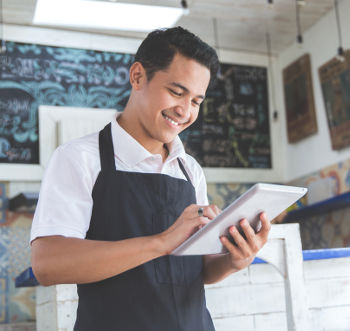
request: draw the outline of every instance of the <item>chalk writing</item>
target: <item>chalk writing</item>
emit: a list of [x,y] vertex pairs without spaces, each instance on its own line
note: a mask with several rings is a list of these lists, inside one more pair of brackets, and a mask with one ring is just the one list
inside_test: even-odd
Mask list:
[[35,164],[39,162],[38,129],[38,105],[52,105],[86,107],[93,108],[110,108],[122,110],[126,104],[130,93],[129,74],[129,68],[133,60],[133,56],[129,54],[120,54],[79,49],[54,47],[6,42],[6,53],[0,55],[0,125],[1,153],[0,162],[17,163],[28,163]]
[[195,127],[188,129],[188,133],[181,134],[186,149],[195,156],[202,166],[210,167],[271,168],[271,156],[268,105],[267,76],[266,68],[225,64],[221,64],[221,73],[219,79],[206,93],[206,98],[201,106],[200,115]]

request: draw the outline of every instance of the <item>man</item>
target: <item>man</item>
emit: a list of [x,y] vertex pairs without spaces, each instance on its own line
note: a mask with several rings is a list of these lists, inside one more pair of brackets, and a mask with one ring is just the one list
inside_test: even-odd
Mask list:
[[225,255],[177,257],[168,254],[202,226],[215,217],[221,211],[214,205],[208,205],[205,180],[202,170],[195,160],[185,153],[178,134],[196,120],[200,106],[211,78],[215,78],[218,67],[218,59],[214,50],[187,30],[178,27],[150,33],[137,51],[134,63],[130,69],[131,94],[125,110],[99,133],[80,138],[59,147],[55,152],[45,173],[31,234],[33,270],[40,284],[78,283],[79,302],[75,330],[157,330],[185,330],[194,331],[214,330],[211,318],[206,308],[203,283],[213,283],[249,265],[258,251],[267,240],[270,225],[263,213],[261,216],[262,228],[256,235],[245,219],[241,223],[246,239],[233,226],[230,231],[236,246],[226,237],[219,238],[228,251]]

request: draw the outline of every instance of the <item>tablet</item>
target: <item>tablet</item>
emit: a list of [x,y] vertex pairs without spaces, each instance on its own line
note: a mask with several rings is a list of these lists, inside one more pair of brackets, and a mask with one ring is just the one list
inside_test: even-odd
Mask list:
[[259,214],[264,211],[270,221],[307,193],[307,188],[290,186],[260,183],[257,183],[226,208],[215,218],[195,233],[172,252],[171,255],[201,255],[225,253],[226,249],[222,244],[219,238],[223,235],[227,235],[231,237],[228,233],[228,228],[234,224],[239,230],[239,221],[246,218],[257,233],[260,227]]

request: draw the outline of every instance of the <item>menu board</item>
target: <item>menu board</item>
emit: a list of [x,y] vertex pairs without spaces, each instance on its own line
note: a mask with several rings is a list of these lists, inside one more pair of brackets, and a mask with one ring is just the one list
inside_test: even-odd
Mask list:
[[0,163],[6,163],[39,164],[38,105],[66,106],[94,108],[109,108],[122,110],[126,104],[130,93],[129,75],[128,71],[133,59],[133,55],[80,49],[66,48],[7,42],[5,53],[0,55]]
[[190,128],[181,134],[187,152],[195,157],[203,167],[257,168],[271,168],[271,150],[268,103],[267,69],[262,67],[228,64],[221,64],[220,73],[218,79],[208,90],[200,111],[198,120]]
[[[39,164],[38,105],[46,105],[95,108],[109,108],[123,111],[131,91],[128,71],[134,59],[134,55],[78,49],[6,42],[6,53],[0,55],[0,163],[16,163]],[[222,64],[219,79],[208,89],[205,100],[201,106],[198,120],[180,135],[188,153],[194,156],[203,167],[258,168],[271,168],[271,158],[267,79],[267,69],[262,67]]]
[[319,68],[319,73],[326,112],[333,150],[340,150],[350,146],[350,50],[347,50],[344,54],[344,60],[342,61],[337,57],[333,58]]

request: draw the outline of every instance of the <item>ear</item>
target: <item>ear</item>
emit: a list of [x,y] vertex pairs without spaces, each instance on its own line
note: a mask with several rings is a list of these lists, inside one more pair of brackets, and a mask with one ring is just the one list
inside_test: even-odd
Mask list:
[[130,68],[129,73],[129,77],[132,88],[136,90],[140,90],[147,81],[146,71],[145,70],[143,66],[140,62],[134,62]]

